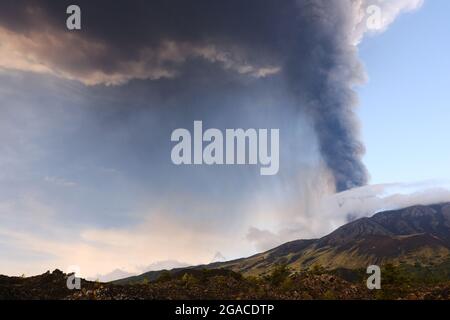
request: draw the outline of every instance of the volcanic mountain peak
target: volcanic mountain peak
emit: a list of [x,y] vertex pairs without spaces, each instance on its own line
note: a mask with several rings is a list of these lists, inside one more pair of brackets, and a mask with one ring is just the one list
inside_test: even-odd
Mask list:
[[[369,218],[362,218],[351,222],[339,228],[330,234],[319,239],[301,240],[292,241],[265,252],[246,258],[225,262],[218,262],[207,265],[191,267],[185,269],[215,269],[220,268],[232,270],[247,275],[259,275],[268,274],[277,265],[283,264],[288,266],[293,270],[302,271],[318,265],[327,269],[363,269],[372,264],[382,265],[387,263],[398,264],[439,264],[450,258],[450,203],[427,206],[419,205],[403,209],[380,212]],[[130,281],[138,281],[143,277],[153,279],[157,278],[160,272],[152,272],[128,279],[119,280],[118,283],[126,283]],[[179,272],[184,269],[175,269],[172,272]]]

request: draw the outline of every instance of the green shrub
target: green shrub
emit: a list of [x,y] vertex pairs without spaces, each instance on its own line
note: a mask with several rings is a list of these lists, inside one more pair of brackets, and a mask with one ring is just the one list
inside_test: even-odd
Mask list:
[[280,264],[275,267],[272,272],[267,278],[268,282],[273,285],[275,286],[279,286],[281,284],[290,276],[291,272],[290,268],[289,268],[284,264]]
[[162,271],[157,280],[159,282],[166,282],[171,280],[172,278],[171,273],[169,271],[165,270],[163,271]]

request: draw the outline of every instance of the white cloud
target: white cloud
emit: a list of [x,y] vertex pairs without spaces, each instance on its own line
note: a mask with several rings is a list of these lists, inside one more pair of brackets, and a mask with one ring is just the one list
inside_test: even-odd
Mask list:
[[58,186],[67,187],[73,187],[77,185],[75,182],[70,181],[63,178],[56,177],[50,176],[46,176],[44,179],[45,181],[53,184]]
[[[370,216],[381,211],[398,209],[416,205],[426,205],[450,202],[450,182],[427,181],[413,184],[389,184],[371,185],[350,190],[336,194],[321,192],[319,197],[306,209],[299,207],[297,202],[303,202],[301,197],[278,205],[274,202],[261,204],[260,210],[256,209],[255,216],[270,222],[265,224],[259,224],[249,229],[247,237],[260,251],[267,250],[288,241],[300,239],[318,238],[325,235],[353,219]],[[312,201],[312,197],[307,200]]]
[[355,43],[359,43],[366,33],[383,32],[390,26],[401,13],[412,11],[419,8],[423,5],[424,0],[352,0],[354,13],[353,12],[354,24],[354,29],[353,40]]
[[[230,252],[241,252],[246,247],[250,250],[250,243],[243,244],[240,238],[236,236],[236,229],[220,233],[206,226],[201,226],[184,222],[180,219],[171,218],[171,214],[164,212],[154,212],[143,215],[148,217],[135,226],[119,228],[84,228],[72,230],[70,225],[63,225],[55,220],[47,220],[45,226],[35,230],[31,227],[12,228],[10,225],[0,226],[0,235],[15,252],[37,255],[45,258],[34,261],[29,261],[18,269],[16,263],[7,258],[11,253],[0,256],[1,268],[0,273],[12,274],[35,274],[44,272],[49,269],[58,268],[64,270],[70,266],[79,266],[83,277],[95,278],[99,275],[110,273],[114,268],[130,273],[139,273],[163,266],[163,261],[167,267],[170,261],[183,261],[189,264],[200,264],[209,263],[217,248],[224,249]],[[33,221],[39,217],[28,217]]]

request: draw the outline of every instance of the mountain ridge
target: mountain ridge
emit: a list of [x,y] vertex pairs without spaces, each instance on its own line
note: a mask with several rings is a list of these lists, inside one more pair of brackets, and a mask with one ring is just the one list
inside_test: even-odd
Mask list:
[[[170,273],[179,273],[187,270],[206,269],[227,269],[249,276],[258,276],[267,275],[277,265],[285,265],[296,271],[307,270],[316,267],[328,269],[360,269],[372,264],[411,264],[431,265],[441,263],[450,257],[450,202],[432,205],[418,205],[396,210],[390,210],[376,213],[371,217],[360,218],[344,225],[329,234],[317,239],[294,240],[283,244],[267,251],[244,258],[228,261],[171,270]],[[162,270],[145,273],[141,275],[114,281],[115,284],[125,284],[140,281],[144,279],[155,280],[160,276]]]

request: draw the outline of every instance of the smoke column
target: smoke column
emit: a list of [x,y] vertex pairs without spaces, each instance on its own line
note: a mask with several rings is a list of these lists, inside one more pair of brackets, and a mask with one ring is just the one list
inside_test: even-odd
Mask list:
[[[0,46],[0,55],[8,58],[0,60],[0,67],[52,74],[57,76],[80,81],[87,85],[122,85],[134,79],[157,81],[163,79],[172,79],[208,64],[220,65],[225,71],[250,79],[278,77],[287,84],[298,102],[299,115],[308,115],[316,132],[322,159],[334,178],[336,192],[367,184],[368,174],[362,162],[364,147],[359,139],[358,119],[353,111],[358,101],[352,87],[364,81],[364,72],[357,57],[357,44],[368,30],[366,26],[367,8],[371,5],[378,5],[383,15],[378,29],[382,31],[403,11],[413,9],[421,4],[422,0],[393,0],[389,1],[359,0],[328,1],[322,0],[231,0],[217,1],[203,0],[191,1],[179,0],[157,1],[77,1],[85,14],[83,32],[68,35],[61,27],[59,17],[71,1],[52,1],[16,0],[13,7],[5,2],[0,3],[0,43],[8,43],[7,53]],[[160,86],[164,92],[164,81]]]
[[289,81],[299,100],[299,106],[311,119],[317,135],[321,154],[324,162],[331,172],[334,178],[336,191],[343,191],[355,187],[365,185],[368,180],[367,170],[361,160],[365,150],[358,138],[358,121],[354,113],[354,109],[357,103],[356,95],[352,88],[355,84],[360,83],[364,80],[364,72],[356,57],[356,50],[351,41],[351,26],[349,13],[352,8],[350,3],[322,1],[302,1],[299,5],[300,22],[295,26],[293,48],[289,52],[285,68]]

